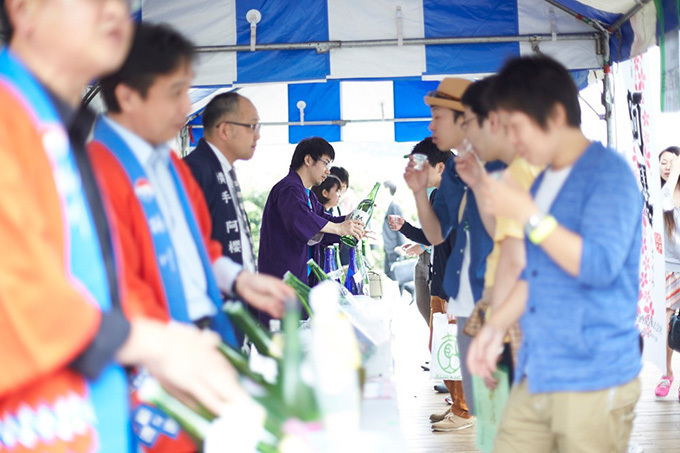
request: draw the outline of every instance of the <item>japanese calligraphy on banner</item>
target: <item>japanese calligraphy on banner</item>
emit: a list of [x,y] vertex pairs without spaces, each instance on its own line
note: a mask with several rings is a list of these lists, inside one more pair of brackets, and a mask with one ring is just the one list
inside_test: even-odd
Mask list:
[[640,213],[643,233],[640,260],[638,310],[637,325],[645,342],[643,359],[652,363],[665,370],[666,337],[665,312],[665,264],[663,250],[663,220],[661,204],[658,151],[654,143],[653,118],[660,114],[658,102],[660,95],[658,84],[648,79],[648,57],[641,55],[618,65],[616,80],[615,104],[616,108],[618,150],[624,154],[630,162],[639,184],[644,200],[643,212]]

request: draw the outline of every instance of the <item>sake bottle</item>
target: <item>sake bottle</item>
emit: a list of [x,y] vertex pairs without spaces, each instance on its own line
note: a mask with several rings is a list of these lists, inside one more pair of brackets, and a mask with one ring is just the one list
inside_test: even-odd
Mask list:
[[297,296],[308,315],[311,319],[312,312],[308,302],[309,298],[309,294],[310,288],[289,271],[287,271],[283,278],[284,283],[285,283],[295,291]]
[[315,421],[319,420],[319,412],[317,403],[311,383],[313,374],[309,369],[309,365],[306,360],[299,334],[300,312],[294,300],[287,300],[282,324],[285,337],[284,354],[281,360],[278,383],[284,406],[288,415],[296,418],[304,422]]
[[331,259],[332,259],[333,247],[331,246],[327,246],[324,250],[324,254],[322,263],[323,263],[322,267],[325,273],[328,274],[333,271],[332,270]]
[[373,261],[369,255],[369,246],[367,245],[367,241],[366,239],[362,239],[362,249],[363,261],[367,269],[369,270],[373,269],[374,265]]
[[340,245],[336,242],[334,245],[333,243],[337,270],[338,268],[338,274],[339,278],[338,280],[341,285],[344,284],[344,276],[343,267],[340,256]]
[[[376,196],[381,184],[377,181],[366,199],[362,200],[349,216],[349,219],[359,220],[363,222],[366,227],[372,215]],[[341,237],[341,241],[351,247],[355,247],[358,242],[354,236],[346,235]]]
[[211,422],[214,417],[211,414],[209,419],[198,414],[184,404],[168,393],[161,386],[156,380],[150,377],[146,377],[138,390],[138,396],[141,401],[148,403],[158,408],[178,422],[183,429],[199,448],[202,444]]
[[224,304],[223,309],[234,323],[250,340],[253,343],[260,353],[273,358],[279,358],[283,355],[277,344],[273,343],[269,335],[259,324],[245,308],[241,302],[228,302]]
[[362,294],[368,295],[369,286],[370,284],[368,274],[368,270],[365,263],[364,258],[363,251],[362,253],[361,243],[358,243],[356,248],[357,248],[355,255],[357,260],[357,265],[362,282]]
[[309,259],[307,263],[312,272],[320,282],[332,279],[331,278],[326,271],[326,270],[321,268],[313,259]]
[[[217,439],[213,439],[214,443],[223,443],[224,433],[219,433],[224,426],[211,425],[216,417],[204,409],[198,412],[190,408],[170,394],[151,376],[145,378],[139,389],[138,394],[139,399],[158,408],[175,420],[190,437],[199,451],[218,451],[215,447],[207,448],[208,437],[216,435]],[[245,428],[249,432],[248,451],[252,451],[253,444],[257,444],[255,450],[263,453],[276,450],[277,445],[284,434],[281,428],[285,420],[268,408],[269,399],[256,400],[260,406],[259,410],[252,405],[241,406],[237,407],[233,406],[227,409],[234,412],[221,415],[236,423],[226,425],[242,433]],[[230,447],[235,447],[239,451],[245,451],[242,445],[233,445],[234,439],[232,435]],[[234,424],[239,422],[239,417],[243,424],[240,428]],[[241,444],[247,439],[240,438],[237,442]]]
[[[328,275],[328,277],[336,281],[339,281],[337,267],[335,257],[335,250],[333,245],[329,245],[324,249],[323,268],[324,273]],[[319,282],[324,281],[317,276]]]
[[354,295],[358,295],[363,294],[363,279],[357,265],[356,248],[352,247],[350,251],[349,263],[344,285],[348,289],[350,293]]

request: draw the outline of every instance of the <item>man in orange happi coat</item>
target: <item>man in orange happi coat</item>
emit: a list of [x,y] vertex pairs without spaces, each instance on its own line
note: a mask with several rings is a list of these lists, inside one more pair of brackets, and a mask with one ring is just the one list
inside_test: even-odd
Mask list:
[[0,452],[136,452],[129,436],[128,390],[124,366],[144,367],[179,397],[194,399],[215,412],[230,400],[245,398],[233,371],[216,349],[219,339],[186,325],[164,323],[138,316],[130,321],[123,314],[129,314],[125,289],[118,284],[118,244],[109,227],[106,203],[102,201],[84,146],[94,114],[79,107],[83,85],[122,64],[130,43],[131,27],[126,3],[119,0],[0,0],[0,17],[9,40],[8,47],[0,49],[0,235],[0,364]]

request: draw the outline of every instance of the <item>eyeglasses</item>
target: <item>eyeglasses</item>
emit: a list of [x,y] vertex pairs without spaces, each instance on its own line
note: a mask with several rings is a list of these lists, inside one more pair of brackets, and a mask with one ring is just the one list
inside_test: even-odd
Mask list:
[[464,121],[461,123],[461,127],[462,129],[466,129],[469,123],[477,119],[477,116],[476,116],[469,118]]
[[223,121],[216,125],[218,128],[222,123],[237,125],[250,128],[252,130],[256,133],[260,131],[261,127],[261,123],[244,123],[229,121]]
[[327,169],[331,167],[332,161],[330,160],[327,161],[323,159],[320,158],[316,160],[323,162],[325,165]]
[[458,97],[452,96],[447,94],[440,91],[434,90],[436,91],[432,91],[428,92],[427,97],[431,97],[443,99],[456,101],[460,102],[462,100]]

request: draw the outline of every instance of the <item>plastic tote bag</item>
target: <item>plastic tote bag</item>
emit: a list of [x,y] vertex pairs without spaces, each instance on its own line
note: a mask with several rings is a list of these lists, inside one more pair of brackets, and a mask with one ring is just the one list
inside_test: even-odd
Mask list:
[[448,323],[447,315],[443,313],[434,313],[432,321],[433,334],[430,367],[430,378],[440,380],[461,380],[462,378],[457,339],[457,325]]

